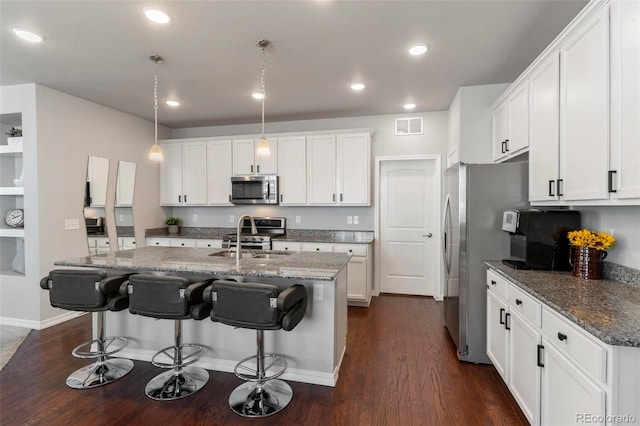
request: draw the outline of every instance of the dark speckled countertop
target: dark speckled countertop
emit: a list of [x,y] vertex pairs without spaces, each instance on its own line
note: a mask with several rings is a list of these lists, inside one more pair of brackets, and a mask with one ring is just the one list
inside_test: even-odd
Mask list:
[[607,344],[621,346],[640,347],[640,287],[611,280],[585,280],[574,277],[568,272],[525,270],[515,270],[497,261],[487,261],[487,265],[516,285]]

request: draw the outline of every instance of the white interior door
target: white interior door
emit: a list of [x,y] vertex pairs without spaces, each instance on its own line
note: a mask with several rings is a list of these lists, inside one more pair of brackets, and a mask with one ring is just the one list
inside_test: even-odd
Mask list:
[[440,264],[439,242],[439,226],[438,213],[440,208],[439,191],[439,171],[433,158],[422,160],[392,160],[382,162],[380,166],[380,279],[380,292],[419,295],[436,295]]

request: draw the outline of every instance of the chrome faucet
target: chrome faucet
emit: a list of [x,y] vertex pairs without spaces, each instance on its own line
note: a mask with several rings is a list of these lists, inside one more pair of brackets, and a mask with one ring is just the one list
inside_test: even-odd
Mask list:
[[241,238],[240,238],[243,219],[245,218],[249,218],[251,225],[251,234],[257,234],[257,231],[253,217],[247,214],[243,214],[239,219],[237,225],[236,253],[236,268],[238,269],[240,268],[241,248]]

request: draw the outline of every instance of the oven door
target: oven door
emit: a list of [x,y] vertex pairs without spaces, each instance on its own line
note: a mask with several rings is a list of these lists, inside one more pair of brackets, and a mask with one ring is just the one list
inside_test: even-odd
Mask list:
[[[261,242],[241,242],[241,248],[247,250],[271,250],[271,241],[265,241]],[[232,241],[227,239],[228,240],[223,240],[222,244],[222,248],[225,249],[235,248],[237,245],[236,241]]]

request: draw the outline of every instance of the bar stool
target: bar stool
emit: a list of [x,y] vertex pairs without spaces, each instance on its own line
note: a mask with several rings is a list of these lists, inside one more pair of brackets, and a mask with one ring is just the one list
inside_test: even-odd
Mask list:
[[[128,293],[130,301],[129,309],[130,313],[153,318],[174,320],[174,345],[162,349],[153,356],[151,361],[154,366],[171,370],[157,375],[145,386],[145,393],[151,399],[164,401],[180,399],[199,391],[207,382],[210,374],[204,369],[190,365],[197,361],[204,350],[200,345],[182,343],[182,319],[202,320],[208,316],[212,305],[203,301],[203,291],[213,280],[191,283],[187,278],[137,274],[132,276],[121,291]],[[171,362],[164,362],[167,358]]]
[[[49,290],[50,302],[52,306],[72,311],[97,312],[97,326],[98,338],[85,342],[73,349],[72,353],[76,358],[95,359],[95,362],[71,373],[65,381],[68,386],[75,389],[86,389],[105,385],[121,378],[131,371],[134,363],[129,359],[109,358],[124,348],[128,342],[126,338],[118,336],[105,338],[105,311],[120,311],[128,308],[128,297],[119,294],[120,285],[127,280],[128,275],[107,277],[105,271],[95,270],[53,270],[39,282],[42,289]],[[117,345],[113,349],[109,348],[116,341]]]
[[286,407],[292,399],[293,391],[287,383],[276,379],[285,372],[287,365],[285,359],[280,355],[264,353],[264,330],[293,330],[305,315],[307,304],[307,291],[303,285],[294,285],[280,292],[275,285],[243,282],[238,283],[219,279],[205,293],[205,298],[210,298],[212,303],[211,320],[231,326],[256,330],[257,351],[255,356],[248,357],[240,361],[234,369],[235,375],[246,382],[237,387],[229,396],[229,405],[236,414],[244,417],[259,418],[269,416],[278,412]]

